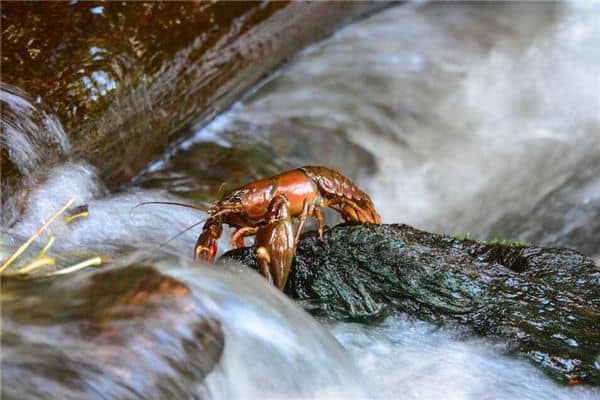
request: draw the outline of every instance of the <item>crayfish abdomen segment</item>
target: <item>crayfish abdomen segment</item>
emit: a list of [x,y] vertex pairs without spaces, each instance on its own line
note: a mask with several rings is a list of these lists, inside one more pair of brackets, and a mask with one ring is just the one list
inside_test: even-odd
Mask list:
[[334,170],[325,167],[317,166],[306,166],[298,169],[302,171],[316,183],[322,196],[327,199],[326,205],[337,210],[346,221],[361,223],[371,223],[380,224],[382,220],[376,211],[369,195],[357,187],[351,180]]

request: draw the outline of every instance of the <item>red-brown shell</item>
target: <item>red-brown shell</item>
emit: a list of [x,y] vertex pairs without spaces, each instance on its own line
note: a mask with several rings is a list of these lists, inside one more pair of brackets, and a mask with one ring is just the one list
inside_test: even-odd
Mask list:
[[[329,168],[320,166],[305,166],[298,169],[302,171],[317,184],[322,196],[329,200],[340,198],[345,198],[353,202],[360,207],[361,218],[358,218],[357,222],[362,222],[381,223],[381,219],[377,212],[369,195],[356,186],[352,181],[338,172]],[[355,220],[353,217],[348,219]]]

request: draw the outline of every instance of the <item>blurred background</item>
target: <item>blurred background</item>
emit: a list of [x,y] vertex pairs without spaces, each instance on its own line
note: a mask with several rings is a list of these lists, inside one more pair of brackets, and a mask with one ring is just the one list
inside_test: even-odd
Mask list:
[[[223,182],[230,188],[301,165],[316,164],[338,169],[370,194],[385,223],[406,223],[429,231],[482,239],[494,238],[575,249],[600,261],[600,8],[598,3],[427,3],[207,3],[2,3],[2,252],[15,248],[71,197],[89,207],[89,217],[70,226],[54,223],[37,244],[40,248],[51,234],[57,237],[54,251],[106,255],[119,260],[134,253],[158,249],[167,256],[190,258],[200,227],[172,238],[204,217],[203,213],[165,206],[133,208],[142,201],[173,200],[205,205],[214,200]],[[260,392],[260,377],[268,375],[282,383],[273,387],[273,397],[292,392],[300,396],[334,397],[354,379],[367,382],[347,395],[359,397],[454,398],[485,398],[593,398],[595,393],[560,388],[526,364],[499,356],[489,344],[458,341],[456,332],[438,331],[426,324],[397,317],[374,329],[348,324],[327,324],[308,329],[305,335],[323,334],[307,351],[314,355],[325,346],[330,353],[307,361],[296,374],[314,371],[298,383],[283,378],[288,350],[273,351],[278,362],[264,361],[251,377],[249,362],[260,352],[244,353],[243,332],[282,330],[279,344],[290,340],[303,315],[272,323],[284,297],[268,290],[268,307],[259,299],[254,323],[240,326],[225,305],[232,301],[214,288],[225,285],[238,297],[258,296],[239,285],[225,271],[223,276],[182,267],[187,261],[158,262],[197,292],[199,286],[219,306],[210,310],[219,317],[231,344],[221,371],[205,386],[191,385],[181,390],[202,397],[250,397]],[[41,338],[9,336],[40,322],[30,309],[13,308],[6,299],[34,297],[46,289],[4,286],[3,361],[3,382],[22,382],[39,372],[20,369],[27,346]],[[357,370],[339,372],[332,391],[311,391],[319,371],[338,367],[351,358]],[[53,347],[69,340],[61,329],[71,316],[48,313],[55,329]],[[67,293],[82,283],[64,281]],[[231,393],[231,381],[243,382]],[[403,365],[402,371],[390,372],[391,366]],[[18,397],[24,393],[16,390],[4,394]],[[36,379],[53,379],[44,371]]]

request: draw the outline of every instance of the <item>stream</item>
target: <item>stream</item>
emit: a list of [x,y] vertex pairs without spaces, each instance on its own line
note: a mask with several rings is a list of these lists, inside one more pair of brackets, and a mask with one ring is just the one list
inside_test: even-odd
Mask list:
[[[53,223],[34,246],[41,247],[51,235],[57,236],[51,251],[63,255],[84,248],[87,255],[100,254],[116,260],[105,268],[116,270],[126,265],[150,264],[156,270],[185,284],[201,305],[191,311],[213,316],[221,323],[225,345],[220,363],[201,382],[182,374],[185,397],[215,399],[319,399],[334,398],[423,399],[598,399],[598,388],[560,386],[526,361],[504,354],[502,347],[452,326],[440,327],[400,314],[389,315],[374,326],[315,319],[255,274],[235,264],[220,268],[200,267],[192,263],[192,249],[201,227],[184,231],[207,216],[201,211],[162,205],[139,205],[151,201],[208,202],[214,200],[222,183],[233,186],[299,165],[323,164],[344,172],[370,194],[385,223],[403,222],[425,230],[484,239],[500,238],[575,249],[600,262],[600,54],[600,4],[500,3],[486,4],[412,3],[392,7],[342,28],[330,38],[307,48],[206,126],[197,126],[120,190],[108,190],[92,166],[76,158],[47,169],[44,180],[27,182],[27,203],[22,210],[11,202],[3,205],[2,252],[16,248],[72,196],[76,205],[88,204],[89,215],[69,224]],[[77,398],[77,388],[69,391],[48,384],[54,377],[38,378],[39,392],[26,386],[36,374],[17,367],[30,361],[25,350],[41,342],[54,349],[74,346],[57,361],[48,353],[39,353],[40,364],[78,364],[90,345],[74,341],[70,315],[59,315],[50,323],[28,308],[42,307],[45,289],[73,308],[81,298],[68,296],[103,272],[103,266],[82,270],[56,288],[50,279],[28,287],[16,284],[3,288],[2,393],[9,398],[46,397]],[[69,155],[69,144],[58,119],[42,110],[18,88],[2,85],[2,102],[12,112],[9,139],[45,137],[10,145],[21,150],[13,159],[26,172],[43,166],[35,163],[50,141],[53,150]],[[186,329],[176,326],[158,340],[169,345],[156,353],[160,359],[177,359],[186,350],[171,344]],[[84,362],[79,379],[97,382],[99,397],[111,393]],[[155,364],[172,375],[186,369],[176,361]],[[146,398],[163,398],[173,394],[159,384]],[[122,393],[146,393],[132,380]],[[228,230],[220,240],[220,250],[228,248]],[[338,222],[337,215],[327,214],[329,224]],[[162,328],[173,322],[167,319],[155,323]],[[66,372],[58,381],[71,379]]]

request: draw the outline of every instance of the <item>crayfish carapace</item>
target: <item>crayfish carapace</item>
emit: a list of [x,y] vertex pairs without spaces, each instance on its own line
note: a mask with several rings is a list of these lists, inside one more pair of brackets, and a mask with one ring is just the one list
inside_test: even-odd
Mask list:
[[[211,217],[207,219],[196,244],[194,252],[196,261],[213,262],[217,252],[217,242],[222,233],[222,223],[228,224],[236,229],[231,238],[231,246],[243,248],[246,236],[256,235],[254,246],[262,275],[282,290],[284,288],[298,241],[307,217],[312,216],[317,219],[319,236],[323,239],[323,219],[320,208],[329,207],[339,212],[345,221],[356,223],[369,223],[380,224],[381,220],[369,196],[361,190],[349,179],[334,170],[319,166],[306,166],[281,173],[272,177],[254,181],[227,193],[207,210]],[[293,233],[292,217],[298,218],[299,222],[295,236]]]

